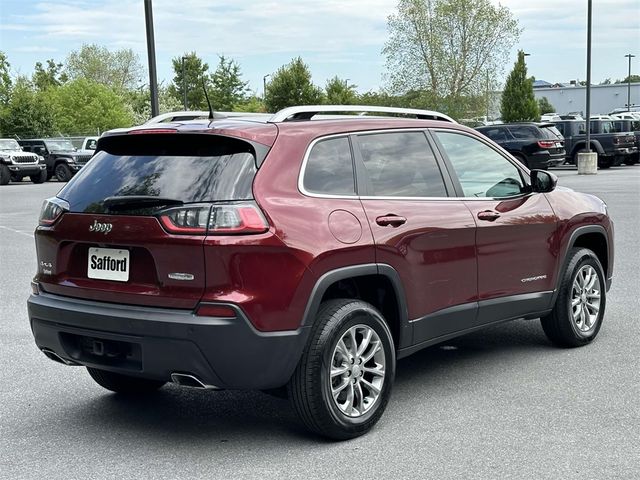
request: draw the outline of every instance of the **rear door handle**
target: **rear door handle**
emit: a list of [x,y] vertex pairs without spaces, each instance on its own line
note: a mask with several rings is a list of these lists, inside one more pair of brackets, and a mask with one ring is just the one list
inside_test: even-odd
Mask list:
[[478,212],[477,217],[479,220],[490,221],[494,221],[501,216],[500,215],[499,213],[491,210],[486,210],[484,211]]
[[376,218],[376,223],[381,226],[388,226],[397,227],[405,223],[408,220],[404,217],[391,214],[387,214],[389,215],[381,216]]

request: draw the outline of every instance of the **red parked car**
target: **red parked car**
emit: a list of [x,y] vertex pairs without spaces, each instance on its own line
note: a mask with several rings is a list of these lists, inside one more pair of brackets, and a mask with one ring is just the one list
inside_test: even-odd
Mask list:
[[[169,382],[203,389],[285,389],[300,417],[311,430],[335,439],[351,438],[367,432],[381,416],[390,397],[397,360],[423,348],[495,323],[521,318],[541,318],[542,327],[552,343],[572,347],[590,343],[600,330],[613,271],[613,227],[604,201],[557,186],[554,174],[525,168],[491,140],[437,112],[376,107],[308,106],[288,108],[268,118],[240,118],[144,126],[110,133],[100,138],[95,156],[55,197],[45,201],[35,234],[39,267],[27,305],[36,345],[49,357],[67,365],[85,365],[95,381],[110,390],[131,394],[152,391]],[[418,118],[315,115],[350,111],[414,115]]]

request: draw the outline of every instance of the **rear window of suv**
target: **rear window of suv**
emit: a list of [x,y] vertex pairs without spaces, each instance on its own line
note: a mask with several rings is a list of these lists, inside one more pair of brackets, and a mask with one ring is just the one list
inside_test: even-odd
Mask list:
[[[115,139],[95,155],[91,160],[61,191],[57,196],[69,202],[71,212],[108,213],[103,201],[108,197],[131,196],[154,196],[178,200],[186,204],[202,202],[249,200],[253,198],[252,185],[256,170],[256,160],[250,144],[241,140],[211,135],[169,135],[153,134],[153,139],[143,138],[148,136],[138,135],[130,139]],[[146,210],[141,209],[137,212],[126,211],[127,214],[148,214]]]

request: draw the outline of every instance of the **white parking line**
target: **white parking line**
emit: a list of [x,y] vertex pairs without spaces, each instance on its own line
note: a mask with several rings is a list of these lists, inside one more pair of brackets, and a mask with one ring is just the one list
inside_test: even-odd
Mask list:
[[34,235],[29,233],[13,229],[13,228],[8,227],[0,225],[0,229],[8,230],[8,231],[30,237],[30,238],[34,238]]

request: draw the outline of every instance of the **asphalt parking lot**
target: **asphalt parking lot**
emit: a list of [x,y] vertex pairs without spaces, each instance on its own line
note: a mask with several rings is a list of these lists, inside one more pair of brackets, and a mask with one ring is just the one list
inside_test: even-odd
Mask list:
[[616,227],[616,257],[613,287],[609,293],[604,324],[597,340],[588,347],[570,350],[551,347],[537,320],[510,322],[427,349],[399,362],[395,388],[385,415],[371,434],[346,443],[330,443],[308,434],[298,422],[288,402],[257,392],[207,392],[167,386],[154,396],[136,400],[119,398],[96,385],[82,368],[65,367],[47,359],[33,344],[26,313],[29,282],[36,268],[33,232],[42,199],[54,195],[62,184],[52,182],[36,186],[27,182],[0,187],[0,375],[0,478],[32,478],[63,479],[112,478],[358,478],[435,478],[640,479],[640,331],[638,291],[640,284],[640,165],[600,171],[597,176],[577,176],[575,169],[556,170],[562,185],[598,195],[607,202]]

